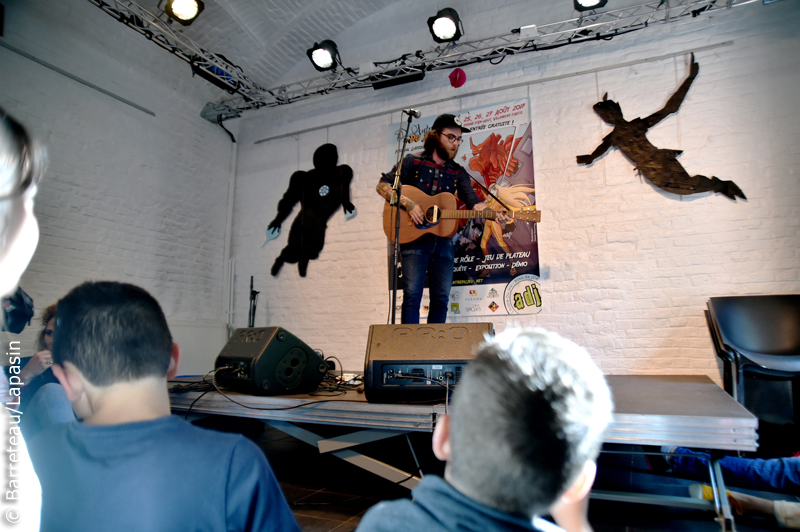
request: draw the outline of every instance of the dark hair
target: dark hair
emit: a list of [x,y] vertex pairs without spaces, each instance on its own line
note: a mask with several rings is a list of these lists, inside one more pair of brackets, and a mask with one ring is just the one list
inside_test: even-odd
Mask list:
[[38,335],[38,340],[37,349],[40,351],[46,349],[45,336],[47,325],[51,319],[55,317],[56,311],[56,304],[52,304],[45,308],[41,316],[42,329]]
[[168,370],[172,349],[172,338],[164,315],[157,301],[143,289],[133,285],[115,282],[87,282],[75,288],[57,303],[57,316],[52,358],[57,363],[71,362],[94,386],[106,386],[120,382],[128,382],[151,376],[165,376]]
[[448,463],[447,477],[459,491],[483,504],[506,512],[532,516],[542,514],[576,479],[587,462],[595,459],[602,441],[602,434],[610,420],[612,407],[609,389],[602,374],[583,348],[555,334],[539,329],[511,329],[487,341],[467,367],[455,393],[451,409],[450,437],[451,453]]
[[437,128],[427,132],[423,140],[424,153],[429,156],[433,154],[435,149],[438,147],[440,141],[439,138],[443,130],[442,128]]

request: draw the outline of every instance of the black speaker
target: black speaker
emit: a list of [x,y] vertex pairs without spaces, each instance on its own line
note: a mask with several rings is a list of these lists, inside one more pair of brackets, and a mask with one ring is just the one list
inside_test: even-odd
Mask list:
[[392,325],[371,325],[365,359],[364,381],[366,398],[369,402],[388,403],[407,401],[444,400],[447,389],[445,385],[456,386],[466,365],[484,339],[494,334],[493,323],[479,323]]
[[215,360],[216,380],[219,386],[252,395],[306,394],[316,390],[328,369],[327,365],[320,355],[288,331],[280,327],[237,328]]

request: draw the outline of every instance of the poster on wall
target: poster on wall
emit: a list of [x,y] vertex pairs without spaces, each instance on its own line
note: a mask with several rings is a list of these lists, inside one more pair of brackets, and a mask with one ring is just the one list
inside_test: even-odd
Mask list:
[[[491,220],[463,219],[454,238],[456,245],[453,286],[450,295],[448,318],[503,315],[536,314],[542,310],[537,230],[536,224],[516,221],[503,226]],[[531,123],[528,98],[524,98],[460,111],[448,111],[460,117],[463,126],[472,130],[464,135],[455,160],[476,180],[513,210],[536,205]],[[406,153],[422,153],[425,134],[430,130],[436,116],[419,118],[412,123]],[[387,169],[394,166],[401,148],[406,122],[391,124],[387,129]],[[501,208],[481,187],[473,182],[475,193],[493,209]],[[429,297],[426,287],[420,311],[421,321],[427,316]],[[397,291],[397,313],[402,306],[402,291]],[[388,242],[389,271],[391,276],[392,244]],[[467,208],[459,201],[459,209]]]

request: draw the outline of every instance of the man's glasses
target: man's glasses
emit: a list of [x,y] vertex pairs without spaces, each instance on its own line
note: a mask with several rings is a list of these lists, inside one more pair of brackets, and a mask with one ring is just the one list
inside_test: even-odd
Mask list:
[[457,144],[463,143],[464,139],[460,136],[456,136],[452,134],[443,134],[445,133],[441,134],[448,139],[450,143],[454,143],[452,144],[459,143]]

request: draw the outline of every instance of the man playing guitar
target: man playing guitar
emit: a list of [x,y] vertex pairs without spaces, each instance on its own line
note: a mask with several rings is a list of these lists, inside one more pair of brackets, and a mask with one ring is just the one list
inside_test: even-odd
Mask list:
[[[451,114],[443,114],[436,118],[430,131],[425,136],[423,153],[419,155],[406,155],[401,164],[400,183],[414,187],[431,196],[444,192],[456,193],[469,209],[481,211],[488,207],[480,200],[471,187],[469,174],[454,161],[459,145],[463,142],[462,133],[471,132],[462,126],[459,118]],[[455,247],[452,236],[447,237],[426,233],[414,240],[400,245],[403,274],[403,301],[400,321],[405,324],[419,324],[419,310],[426,277],[428,275],[430,298],[428,323],[445,323],[452,283]],[[420,205],[401,193],[399,206],[406,211],[415,224],[423,225],[425,218]],[[396,167],[390,172],[382,175],[377,187],[377,193],[390,202]],[[496,213],[496,220],[504,224],[508,219],[501,213]]]

